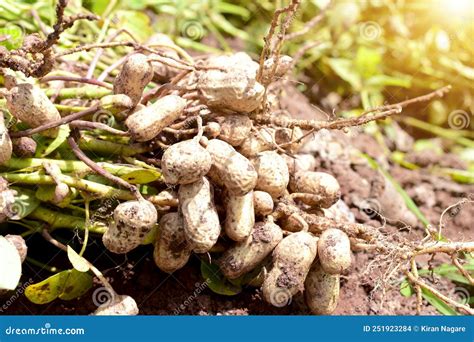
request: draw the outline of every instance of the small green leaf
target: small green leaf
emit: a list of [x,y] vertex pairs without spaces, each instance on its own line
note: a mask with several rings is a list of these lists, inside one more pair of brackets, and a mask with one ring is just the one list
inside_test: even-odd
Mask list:
[[356,90],[360,90],[362,84],[360,76],[356,71],[353,63],[350,59],[334,58],[329,58],[327,61],[329,65],[336,74],[341,78],[346,81]]
[[210,264],[205,261],[201,260],[201,273],[204,279],[212,291],[218,294],[229,296],[237,295],[242,291],[241,287],[233,284],[226,279],[222,274],[218,266],[214,264]]
[[116,23],[119,28],[125,29],[131,32],[139,41],[143,42],[147,40],[147,38],[153,34],[152,28],[150,24],[150,18],[146,13],[137,11],[124,10],[120,10],[114,13],[118,20]]
[[41,202],[36,198],[34,191],[26,189],[14,187],[11,187],[11,189],[16,191],[15,200],[10,209],[11,212],[9,216],[10,220],[20,220],[28,216],[32,212],[39,206]]
[[400,286],[400,292],[402,296],[407,297],[411,297],[414,293],[414,291],[412,287],[409,282],[405,279],[406,280],[403,280]]
[[23,41],[24,34],[23,30],[20,26],[10,23],[0,29],[0,37],[8,37],[5,41],[0,42],[0,46],[4,46],[9,50],[17,49],[22,45]]
[[57,136],[46,148],[41,154],[40,157],[45,157],[52,153],[64,143],[68,137],[70,132],[70,129],[68,125],[64,125],[60,126],[59,131]]
[[408,88],[412,85],[410,79],[406,78],[401,78],[384,75],[376,75],[371,77],[370,77],[365,84],[368,86],[377,87],[394,86]]
[[355,59],[355,67],[357,72],[365,79],[369,78],[377,73],[381,63],[382,57],[380,53],[377,50],[368,48],[363,46],[360,46],[357,51]]
[[89,274],[80,272],[74,269],[60,272],[36,284],[31,285],[26,288],[25,293],[26,297],[32,302],[36,304],[46,304],[51,302],[58,298],[65,300],[71,300],[79,297],[86,293],[93,285],[93,277]]
[[2,236],[0,236],[0,290],[14,290],[18,284],[21,277],[22,269],[20,256],[15,246]]
[[93,277],[88,273],[84,273],[78,271],[74,269],[68,271],[69,275],[63,287],[62,291],[59,296],[60,299],[65,300],[72,300],[82,296],[93,286]]
[[89,262],[77,253],[73,248],[68,245],[67,248],[67,253],[69,260],[74,268],[80,272],[87,272],[90,270],[90,266]]
[[120,178],[132,184],[145,184],[150,183],[156,181],[161,178],[161,173],[157,171],[150,169],[142,169],[138,170],[132,171],[122,175],[120,175]]

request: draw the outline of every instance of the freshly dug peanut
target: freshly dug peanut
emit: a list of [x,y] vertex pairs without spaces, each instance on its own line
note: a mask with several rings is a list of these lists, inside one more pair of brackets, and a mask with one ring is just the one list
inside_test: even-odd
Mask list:
[[226,235],[231,239],[238,242],[246,239],[250,234],[255,223],[255,217],[253,195],[253,191],[251,191],[242,196],[230,195],[225,196],[225,200],[224,202],[226,210],[226,217],[224,226]]
[[193,183],[180,185],[178,193],[180,206],[180,211],[183,217],[185,235],[193,251],[197,253],[205,253],[209,251],[218,240],[221,230],[218,214],[214,202],[212,184],[205,177]]
[[264,62],[262,74],[262,78],[261,82],[266,85],[283,76],[289,71],[292,66],[293,60],[290,56],[284,55],[278,57],[278,63],[275,68],[275,58],[271,57]]
[[161,167],[163,176],[166,183],[171,184],[189,184],[197,181],[208,173],[212,164],[212,159],[210,153],[204,148],[194,139],[177,143],[169,147],[162,156]]
[[304,134],[300,127],[296,127],[292,129],[286,128],[278,128],[275,132],[275,140],[276,144],[280,145],[285,150],[293,154],[298,152],[303,145],[303,141],[295,141],[301,138],[305,135]]
[[290,175],[294,175],[299,172],[304,171],[314,171],[316,164],[316,160],[314,156],[310,154],[296,154],[293,158],[287,155],[281,155],[285,160],[287,164]]
[[[7,107],[13,116],[33,128],[59,120],[61,117],[57,109],[42,90],[38,87],[28,83],[19,83],[9,91],[6,96],[7,102]],[[45,131],[40,134],[50,137],[56,137],[58,132],[58,128],[54,128]]]
[[18,252],[22,263],[26,260],[27,252],[28,248],[22,236],[18,235],[11,235],[9,234],[5,236],[5,239],[9,241],[10,243],[14,245]]
[[322,172],[302,171],[304,172],[298,172],[290,184],[290,189],[294,192],[308,194],[312,195],[310,196],[301,197],[301,200],[308,205],[317,206],[328,208],[339,200],[341,192],[339,183],[332,175]]
[[32,157],[36,154],[37,145],[36,141],[29,137],[19,137],[21,138],[13,139],[13,142],[12,140],[14,154],[19,157]]
[[298,232],[285,237],[277,246],[273,252],[273,263],[262,286],[263,296],[267,302],[277,307],[281,307],[289,304],[293,296],[304,289],[304,281],[317,254],[317,238],[306,232]]
[[246,240],[236,244],[225,252],[218,261],[222,273],[229,279],[235,279],[251,271],[259,265],[273,250],[280,242],[284,238],[281,229],[271,221],[265,222],[257,222],[255,225],[251,234]]
[[172,273],[186,265],[192,252],[186,239],[184,227],[182,219],[178,213],[167,213],[160,220],[158,234],[155,242],[154,253],[154,260],[156,265],[163,271],[168,273]]
[[114,211],[114,222],[104,234],[102,239],[105,246],[111,252],[119,254],[125,254],[139,246],[142,241],[157,223],[157,210],[151,202],[144,200],[138,200],[136,201],[130,201],[119,204]]
[[114,94],[124,94],[131,98],[134,105],[138,104],[140,101],[144,90],[153,77],[153,66],[147,61],[148,57],[142,54],[138,53],[128,57],[119,73],[114,81]]
[[[165,47],[168,46],[172,47],[176,46],[172,39],[168,36],[164,34],[160,33],[156,33],[148,39],[147,45],[160,52],[162,57],[168,57],[179,61],[179,55],[175,50]],[[157,83],[166,83],[179,73],[181,69],[174,68],[170,66],[164,64],[158,61],[154,61],[150,63],[152,63],[154,74],[153,81]],[[151,58],[158,55],[152,53],[148,55]],[[153,46],[155,45],[164,45],[162,46]]]
[[123,120],[130,114],[133,109],[136,109],[136,105],[130,97],[124,94],[115,94],[111,95],[108,95],[101,98],[99,104],[101,109],[113,115],[117,120]]
[[350,268],[351,264],[351,253],[349,237],[341,230],[332,228],[326,230],[322,233],[318,242],[318,254],[321,265],[325,272],[332,274],[342,274]]
[[258,174],[256,189],[267,192],[275,199],[281,196],[287,188],[289,181],[289,174],[287,165],[284,159],[276,151],[266,151],[258,154],[252,161],[253,164]]
[[219,123],[215,122],[210,122],[205,126],[204,131],[205,135],[210,138],[216,138],[220,135],[221,129],[221,127]]
[[266,192],[262,191],[253,191],[254,205],[255,215],[258,216],[266,216],[272,213],[273,211],[274,203],[272,198],[271,195]]
[[158,100],[153,104],[138,111],[130,115],[125,122],[126,125],[133,138],[137,141],[142,142],[151,140],[158,135],[161,131],[179,118],[184,112],[186,105],[186,100],[176,95],[168,95]]
[[6,164],[10,161],[12,154],[12,142],[8,133],[8,131],[4,123],[4,118],[2,113],[0,113],[0,165]]
[[306,303],[313,314],[318,315],[329,315],[333,313],[337,306],[339,298],[340,284],[340,275],[333,275],[325,272],[319,262],[315,262],[312,266],[307,276],[305,283],[305,291],[304,291]]
[[249,160],[235,150],[230,144],[218,139],[214,139],[209,141],[206,147],[212,158],[212,165],[215,170],[210,169],[217,174],[217,177],[231,194],[238,196],[242,196],[254,189],[257,182],[257,173]]
[[256,75],[258,68],[258,64],[252,61],[249,56],[244,53],[238,53],[231,56],[220,56],[213,58],[208,61],[208,66],[219,68],[207,70],[199,76],[198,81],[199,88],[207,105],[211,107],[221,108],[225,108],[232,111],[243,113],[250,112],[258,108],[262,103],[265,88],[260,83],[256,81]]
[[227,115],[223,117],[218,117],[217,119],[221,125],[221,129],[219,139],[223,140],[227,142],[231,145],[235,147],[241,145],[248,137],[251,131],[252,125],[252,121],[248,116],[235,114],[236,115]]
[[250,134],[239,147],[239,152],[243,155],[249,158],[256,156],[260,152],[272,150],[274,146],[274,138],[275,130],[271,128],[264,129],[262,128],[255,131]]
[[105,305],[99,307],[92,315],[99,316],[112,316],[121,315],[123,316],[138,315],[139,311],[136,301],[132,297],[124,295],[120,295],[116,296],[115,294],[110,294],[111,298],[110,302]]

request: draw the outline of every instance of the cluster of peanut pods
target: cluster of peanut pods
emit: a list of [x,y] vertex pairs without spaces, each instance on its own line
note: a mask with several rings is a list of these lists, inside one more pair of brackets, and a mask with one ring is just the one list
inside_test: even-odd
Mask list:
[[[329,314],[335,310],[338,301],[340,275],[348,270],[351,264],[350,240],[344,232],[335,228],[324,229],[321,234],[308,231],[308,224],[298,212],[281,214],[275,210],[280,202],[289,203],[310,215],[322,216],[339,201],[340,187],[336,179],[329,174],[315,171],[313,156],[299,153],[304,141],[304,132],[298,127],[285,127],[269,124],[264,125],[254,120],[255,114],[284,115],[279,111],[278,84],[291,69],[292,59],[287,56],[271,57],[261,65],[242,52],[229,55],[207,56],[191,67],[182,68],[179,51],[168,37],[158,34],[153,41],[162,43],[159,55],[137,51],[125,60],[113,82],[113,94],[100,99],[99,108],[107,106],[115,116],[118,127],[126,132],[132,142],[156,146],[153,156],[160,166],[167,193],[174,198],[176,205],[158,206],[145,196],[121,203],[117,206],[102,238],[104,246],[113,253],[124,254],[138,247],[158,224],[154,249],[154,260],[161,270],[171,273],[185,266],[192,254],[209,253],[227,279],[236,279],[261,269],[258,283],[266,301],[277,307],[285,305],[296,294],[303,291],[309,308],[314,314]],[[59,112],[40,87],[6,77],[4,94],[10,114],[31,128],[37,128],[61,119]],[[10,139],[8,131],[0,117],[0,163],[7,163],[16,144]],[[151,101],[144,101],[145,89],[152,83],[168,86]],[[58,127],[40,132],[49,137],[57,135]]]

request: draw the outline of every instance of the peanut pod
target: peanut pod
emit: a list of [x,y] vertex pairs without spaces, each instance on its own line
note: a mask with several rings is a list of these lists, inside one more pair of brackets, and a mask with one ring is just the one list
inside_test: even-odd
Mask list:
[[137,141],[142,142],[151,140],[157,136],[161,131],[179,118],[184,112],[186,105],[186,100],[176,95],[168,95],[158,100],[154,103],[130,115],[125,122],[125,124],[133,138]]
[[218,261],[218,263],[223,274],[230,279],[235,279],[251,271],[259,265],[273,250],[282,239],[283,235],[281,230],[275,223],[268,221],[266,222],[260,222],[256,223],[251,234],[246,240],[236,244],[225,252]]
[[226,235],[233,240],[238,242],[247,238],[250,234],[255,223],[255,216],[253,195],[253,191],[251,191],[242,196],[230,195],[225,196],[226,219],[224,225]]
[[186,237],[194,252],[199,253],[205,253],[209,251],[218,240],[221,230],[218,214],[214,202],[212,184],[204,177],[193,183],[180,185],[178,193],[181,214],[182,213]]
[[[32,128],[35,128],[61,119],[59,112],[43,91],[43,90],[36,86],[28,83],[20,83],[13,87],[6,95],[7,103],[7,107],[12,115]],[[52,137],[56,137],[58,132],[58,128],[52,128],[41,133],[45,136]]]
[[351,264],[351,250],[349,237],[342,230],[331,228],[326,230],[322,233],[318,242],[318,250],[319,260],[324,271],[330,274],[342,274],[350,268]]
[[186,239],[182,217],[177,213],[168,213],[161,218],[159,222],[158,234],[155,242],[154,251],[154,260],[156,265],[163,271],[168,273],[172,273],[186,265],[192,252]]
[[319,262],[315,262],[308,273],[305,283],[305,292],[304,292],[306,303],[313,314],[318,315],[329,315],[333,313],[337,306],[339,298],[340,284],[340,275],[333,275],[325,272]]
[[317,239],[312,234],[305,232],[298,232],[285,237],[277,246],[273,252],[273,260],[272,265],[262,286],[263,296],[267,302],[277,307],[281,307],[287,305],[291,302],[293,296],[304,289],[304,282],[311,266],[317,254]]
[[212,159],[213,171],[221,183],[225,186],[229,193],[238,196],[244,195],[255,188],[257,181],[257,172],[249,160],[235,150],[232,146],[225,142],[218,139],[213,139],[208,142],[207,149],[211,155]]
[[145,200],[130,201],[119,204],[114,211],[114,222],[104,234],[102,239],[105,246],[111,252],[119,254],[125,254],[139,246],[146,236],[157,223],[157,211],[153,204]]
[[142,54],[138,53],[128,57],[119,73],[114,81],[114,94],[125,94],[131,99],[134,105],[138,104],[140,102],[144,89],[153,78],[153,66],[147,61],[148,57]]

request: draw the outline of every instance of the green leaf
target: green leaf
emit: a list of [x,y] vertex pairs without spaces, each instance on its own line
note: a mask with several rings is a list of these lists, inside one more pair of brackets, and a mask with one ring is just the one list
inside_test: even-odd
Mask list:
[[241,286],[234,285],[225,278],[222,274],[218,266],[214,264],[210,264],[203,260],[201,260],[201,272],[202,276],[212,291],[218,294],[229,296],[238,295],[242,290]]
[[0,236],[0,290],[14,290],[18,284],[21,277],[22,269],[20,256],[15,246],[2,236]]
[[39,206],[41,202],[36,198],[34,191],[27,189],[15,187],[11,187],[11,189],[16,191],[17,193],[14,198],[15,200],[11,207],[11,212],[9,218],[12,220],[20,220],[26,217],[31,213]]
[[430,291],[426,289],[422,289],[422,295],[425,300],[426,300],[438,310],[441,314],[446,315],[458,315],[458,313],[452,308],[440,299],[437,297]]
[[2,42],[0,42],[0,46],[3,46],[10,50],[16,49],[22,46],[24,34],[23,29],[19,26],[12,23],[9,23],[5,26],[0,28],[0,37],[8,36],[8,39]]
[[118,20],[116,23],[117,27],[128,30],[141,42],[144,42],[154,33],[150,24],[150,20],[149,16],[145,13],[136,11],[126,10],[120,10],[115,13]]
[[150,183],[156,181],[161,178],[161,173],[155,170],[149,169],[139,169],[141,170],[137,170],[129,172],[128,172],[122,175],[120,175],[120,178],[132,184],[145,184]]
[[68,125],[64,125],[60,126],[59,131],[57,136],[46,148],[40,155],[40,157],[45,157],[52,153],[64,143],[68,137],[70,132],[70,129]]
[[411,297],[414,293],[414,291],[412,287],[409,282],[406,279],[402,281],[402,282],[400,285],[400,292],[402,296],[407,297]]
[[353,63],[350,59],[334,58],[328,58],[327,62],[334,72],[340,77],[344,80],[348,82],[355,90],[361,90],[361,80],[360,76],[356,71]]
[[79,297],[86,293],[93,285],[93,277],[89,274],[80,272],[74,269],[60,272],[36,284],[31,285],[26,288],[25,293],[26,297],[32,302],[36,304],[46,304],[51,302],[58,298],[65,300],[71,300]]
[[375,75],[379,70],[382,58],[381,54],[377,50],[368,48],[363,46],[358,48],[355,59],[355,68],[358,74],[362,76],[362,78],[367,79]]
[[75,269],[80,272],[87,272],[90,270],[90,266],[89,262],[77,253],[73,248],[68,245],[67,248],[67,253],[69,260],[74,268]]
[[407,78],[401,78],[384,75],[376,75],[371,77],[367,80],[365,84],[368,86],[377,87],[394,86],[408,88],[411,86],[411,80]]
[[80,297],[86,293],[93,285],[93,276],[88,273],[83,273],[74,269],[68,271],[69,275],[59,296],[60,299],[65,300],[72,300]]

